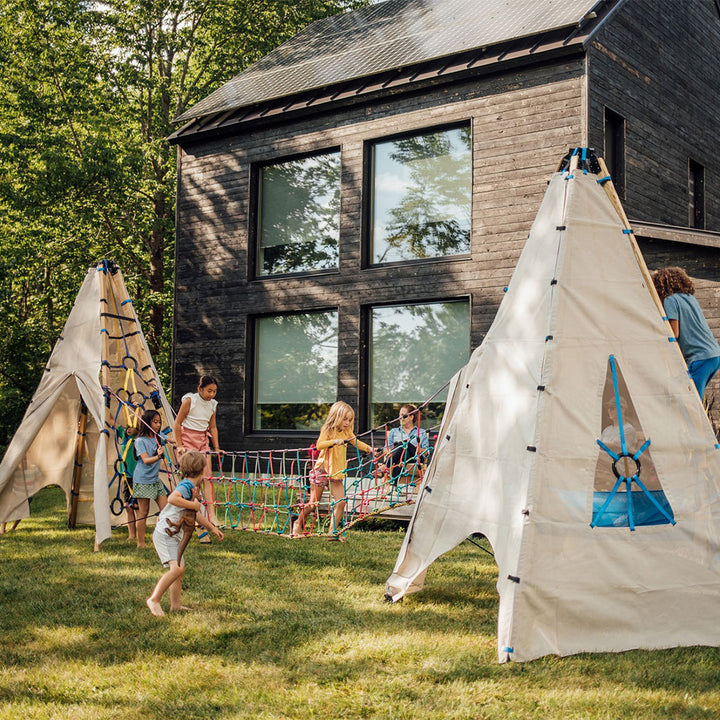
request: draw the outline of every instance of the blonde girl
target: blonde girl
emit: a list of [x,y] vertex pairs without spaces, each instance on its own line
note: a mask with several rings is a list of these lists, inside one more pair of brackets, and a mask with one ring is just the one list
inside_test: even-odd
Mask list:
[[344,536],[339,535],[345,504],[344,480],[346,465],[346,446],[349,444],[366,453],[375,453],[374,448],[358,440],[353,433],[353,427],[355,415],[353,409],[346,402],[338,401],[331,406],[326,421],[322,427],[316,446],[319,454],[310,474],[311,489],[309,502],[304,505],[292,528],[291,537],[299,537],[303,534],[306,517],[317,508],[324,488],[329,485],[330,491],[334,504],[328,539],[344,542]]
[[[206,502],[207,517],[213,525],[217,525],[214,503],[214,495],[212,483],[212,465],[209,453],[211,440],[215,451],[221,453],[216,422],[217,401],[215,397],[218,390],[218,383],[212,376],[204,375],[200,377],[196,393],[188,393],[184,395],[173,428],[173,433],[177,444],[176,450],[179,457],[188,450],[195,450],[206,454],[206,467],[203,485],[203,495]],[[209,534],[203,531],[200,535],[200,541],[210,542]]]

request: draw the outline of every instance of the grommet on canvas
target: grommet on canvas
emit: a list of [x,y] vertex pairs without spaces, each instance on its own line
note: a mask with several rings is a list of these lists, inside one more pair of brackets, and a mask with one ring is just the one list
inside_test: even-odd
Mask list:
[[519,584],[520,582],[520,578],[516,576],[508,575],[508,579],[511,580],[511,581]]
[[525,516],[529,516],[530,514],[530,510],[526,508],[521,511],[521,514]]
[[544,391],[546,388],[546,386],[544,385],[538,385],[537,388],[538,391]]
[[553,278],[550,283],[551,286],[557,285],[558,282],[556,278]]
[[561,231],[567,230],[566,229],[567,225],[559,225],[561,226],[556,226],[556,230]]
[[554,336],[553,335],[549,335],[545,337],[545,342],[552,340],[553,340]]
[[427,485],[424,489],[424,491],[429,492],[427,493],[432,493],[432,488],[428,486]]
[[534,446],[527,446],[527,448],[526,449],[531,452],[536,452],[537,450],[538,449]]

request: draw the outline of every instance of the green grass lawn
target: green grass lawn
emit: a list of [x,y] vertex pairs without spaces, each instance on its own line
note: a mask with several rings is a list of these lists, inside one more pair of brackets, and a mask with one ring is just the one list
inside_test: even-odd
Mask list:
[[3,636],[0,669],[0,718],[147,719],[234,718],[281,719],[386,718],[390,720],[456,718],[720,718],[720,650],[700,648],[542,659],[521,665],[496,663],[496,569],[492,557],[467,542],[433,564],[424,591],[396,605],[383,603],[384,586],[402,542],[403,530],[350,531],[345,545],[316,538],[298,541],[232,530],[224,542],[202,547],[194,540],[188,550],[184,602],[195,609],[190,613],[154,619],[143,603],[162,571],[153,548],[138,552],[119,531],[94,554],[91,529],[64,529],[64,497],[56,488],[41,492],[32,503],[34,517],[0,540],[0,630]]

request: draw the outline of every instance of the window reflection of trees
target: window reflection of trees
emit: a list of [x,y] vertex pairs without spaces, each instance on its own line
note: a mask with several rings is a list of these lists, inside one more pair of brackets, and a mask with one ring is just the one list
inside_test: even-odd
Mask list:
[[[421,404],[437,391],[467,362],[469,351],[469,306],[467,302],[451,302],[376,309],[373,316],[372,339],[372,423],[376,425],[396,418],[395,406],[403,401]],[[425,411],[424,421],[439,420],[444,407],[445,392]]]
[[337,267],[338,261],[340,195],[340,153],[332,153],[271,165],[262,169],[261,178],[262,197],[258,255],[258,275],[302,272]]
[[337,392],[337,314],[333,312],[289,315],[261,319],[258,323],[268,323],[259,334],[257,353],[257,377],[260,396],[256,405],[256,429],[304,429],[319,428]]
[[[389,144],[388,158],[391,172],[393,163],[398,174],[402,172],[396,165],[406,168],[409,177],[404,184],[402,200],[375,220],[374,254],[376,263],[468,253],[470,249],[471,147],[471,130],[467,127],[402,139]],[[380,156],[376,164],[376,173],[383,160]],[[382,145],[377,145],[376,152],[382,153]],[[397,176],[397,182],[402,185],[404,180]],[[376,176],[376,198],[378,192]]]

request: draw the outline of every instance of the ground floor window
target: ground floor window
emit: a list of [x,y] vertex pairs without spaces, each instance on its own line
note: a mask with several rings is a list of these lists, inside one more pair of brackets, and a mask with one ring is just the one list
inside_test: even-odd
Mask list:
[[[373,427],[396,419],[400,406],[405,403],[422,404],[442,387],[468,360],[470,348],[470,305],[467,299],[450,301],[377,307],[370,310],[370,341],[369,386],[370,422]],[[421,411],[421,426],[428,428],[437,425],[441,418],[448,392],[444,389]]]
[[255,430],[296,430],[319,429],[330,406],[336,400],[338,365],[338,324],[336,311],[291,314],[257,318],[255,324]]

